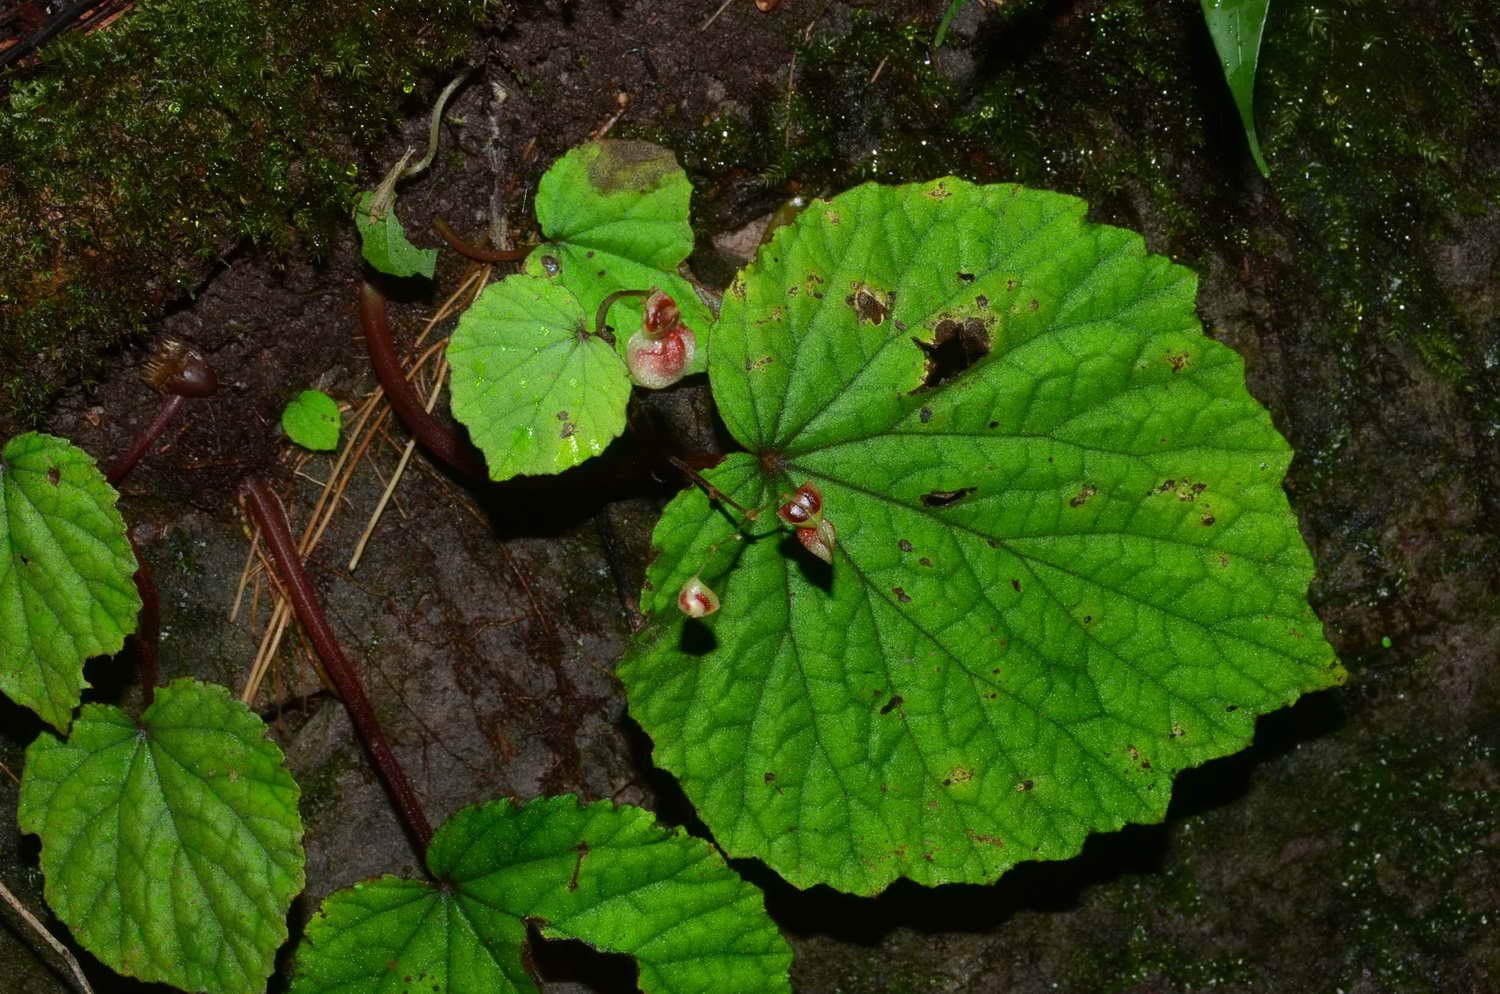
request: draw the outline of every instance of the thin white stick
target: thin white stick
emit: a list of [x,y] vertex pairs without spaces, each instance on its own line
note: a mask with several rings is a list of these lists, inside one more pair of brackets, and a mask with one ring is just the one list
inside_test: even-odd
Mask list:
[[80,989],[86,994],[94,994],[78,962],[71,952],[53,936],[47,928],[31,912],[4,884],[0,881],[0,895],[45,942],[64,959]]

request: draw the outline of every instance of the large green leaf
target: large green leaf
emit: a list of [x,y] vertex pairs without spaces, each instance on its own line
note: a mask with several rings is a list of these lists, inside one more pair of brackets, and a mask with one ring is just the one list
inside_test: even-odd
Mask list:
[[86,453],[61,438],[29,432],[12,439],[0,454],[0,691],[33,710],[56,729],[66,732],[84,686],[82,663],[91,656],[116,653],[135,626],[141,602],[132,578],[137,564],[126,536],[125,524],[114,504],[118,496]]
[[19,805],[20,828],[41,836],[46,901],[84,946],[116,972],[189,990],[231,994],[260,994],[273,968],[276,949],[287,939],[286,912],[304,882],[298,790],[260,719],[220,687],[180,680],[158,690],[153,705],[136,721],[115,707],[85,706],[66,741],[44,734],[29,746]]
[[514,275],[487,287],[462,316],[446,351],[452,370],[452,409],[486,457],[491,477],[498,481],[520,474],[558,473],[598,454],[624,429],[631,386],[625,363],[610,345],[590,331],[592,316],[586,317],[576,298],[564,287],[528,275]]
[[1253,115],[1253,95],[1259,55],[1270,0],[1200,0],[1204,17],[1239,114],[1253,160],[1263,176],[1269,177],[1269,170],[1259,146]]
[[363,994],[529,992],[537,990],[524,967],[523,950],[527,921],[539,923],[544,936],[582,939],[602,949],[631,954],[639,964],[641,989],[646,992],[735,992],[741,994],[787,991],[791,951],[765,914],[760,893],[734,875],[708,843],[659,829],[648,811],[599,802],[583,807],[568,796],[540,799],[521,807],[505,801],[467,808],[454,815],[434,836],[427,862],[439,885],[386,877],[332,895],[307,927],[292,994],[357,991]]
[[[689,374],[706,369],[706,343],[713,316],[677,268],[693,249],[693,236],[689,218],[691,185],[670,150],[644,142],[605,140],[579,145],[553,164],[540,181],[536,199],[537,219],[548,242],[537,247],[526,259],[526,273],[556,280],[573,291],[590,317],[606,296],[618,290],[647,290],[656,286],[676,300],[685,324],[696,333],[698,352]],[[612,307],[618,349],[623,357],[625,342],[640,323],[641,300],[625,299]]]
[[[1240,358],[1203,335],[1194,311],[1194,274],[1146,252],[1137,234],[1084,223],[1084,203],[1059,194],[946,179],[915,187],[864,186],[806,209],[730,287],[711,351],[710,378],[725,423],[744,448],[707,477],[749,510],[785,500],[797,484],[814,482],[839,538],[830,567],[807,555],[768,512],[736,534],[737,516],[693,490],[674,499],[658,526],[643,604],[650,621],[620,669],[633,713],[729,855],[760,857],[792,882],[873,894],[901,875],[926,883],[991,880],[1018,861],[1072,856],[1088,833],[1162,818],[1175,772],[1245,746],[1258,716],[1343,676],[1304,597],[1313,567],[1279,483],[1292,454],[1244,387]],[[719,613],[689,621],[674,606],[679,585],[696,573],[722,596]]]

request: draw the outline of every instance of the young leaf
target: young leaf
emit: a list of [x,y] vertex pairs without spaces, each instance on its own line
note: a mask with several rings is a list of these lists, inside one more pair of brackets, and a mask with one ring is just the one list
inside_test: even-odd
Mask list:
[[1203,14],[1239,114],[1253,160],[1263,176],[1269,178],[1269,170],[1259,146],[1253,115],[1253,94],[1259,54],[1270,0],[1201,0]]
[[134,630],[141,602],[132,578],[137,566],[121,516],[114,505],[118,496],[86,453],[60,438],[29,432],[12,439],[0,454],[0,633],[0,691],[34,711],[55,728],[66,733],[85,686],[82,665],[88,657],[120,651],[125,636]]
[[[548,242],[538,246],[526,259],[526,273],[555,279],[572,291],[590,316],[607,295],[621,289],[646,290],[657,287],[673,298],[681,309],[683,322],[696,333],[699,350],[689,374],[706,369],[706,337],[714,318],[690,284],[675,271],[693,249],[693,235],[689,220],[691,185],[670,151],[645,142],[605,140],[579,145],[553,164],[540,181],[536,199],[536,217]],[[641,320],[641,300],[622,300],[611,309],[619,353]]]
[[138,722],[115,707],[86,705],[66,742],[45,734],[30,745],[18,803],[21,830],[41,836],[46,901],[84,946],[118,973],[187,990],[232,994],[259,994],[273,969],[275,952],[287,937],[286,912],[304,882],[298,790],[260,719],[221,688],[184,679],[161,688]]
[[372,191],[364,191],[355,206],[354,219],[361,238],[363,258],[377,270],[398,277],[421,275],[429,278],[433,276],[437,254],[436,249],[419,249],[409,241],[393,207],[378,210],[371,216]]
[[499,481],[520,474],[558,473],[602,452],[610,440],[623,432],[630,384],[624,362],[611,346],[590,331],[591,320],[567,288],[519,273],[488,287],[461,317],[446,352],[452,368],[452,409],[486,457],[492,479]]
[[341,415],[336,402],[325,393],[315,390],[305,390],[286,406],[281,419],[283,429],[293,442],[306,448],[319,451],[328,451],[337,448],[341,426]]
[[538,799],[519,808],[508,800],[460,810],[435,834],[427,862],[439,885],[386,877],[332,895],[308,925],[291,994],[343,991],[396,992],[410,989],[441,994],[536,991],[522,960],[527,921],[538,922],[545,937],[581,939],[601,949],[630,954],[637,960],[643,992],[733,991],[737,994],[789,991],[790,949],[765,914],[760,893],[731,873],[708,843],[660,829],[649,812],[604,801],[581,807],[571,796]]
[[[1060,194],[946,179],[920,186],[864,186],[806,209],[730,287],[712,346],[710,377],[724,423],[749,452],[731,456],[706,478],[744,508],[783,503],[805,481],[817,486],[823,520],[837,527],[830,565],[813,558],[773,516],[762,514],[735,539],[737,517],[694,490],[675,498],[658,526],[642,604],[651,619],[620,669],[634,715],[728,854],[761,858],[798,887],[819,883],[871,895],[901,875],[926,883],[990,881],[1018,861],[1073,856],[1088,833],[1162,818],[1175,773],[1245,746],[1258,716],[1343,677],[1304,596],[1313,568],[1279,483],[1292,454],[1245,388],[1240,358],[1203,335],[1194,311],[1194,274],[1146,252],[1137,234],[1083,223],[1085,204]],[[673,598],[694,574],[720,593],[721,610],[703,620],[684,618]]]

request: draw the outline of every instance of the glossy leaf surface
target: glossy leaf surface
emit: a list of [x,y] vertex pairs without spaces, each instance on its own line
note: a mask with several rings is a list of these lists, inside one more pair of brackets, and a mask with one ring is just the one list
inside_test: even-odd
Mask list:
[[658,828],[648,811],[601,802],[582,807],[570,796],[539,799],[520,808],[507,801],[462,809],[437,832],[428,853],[429,868],[442,885],[385,877],[333,894],[310,923],[299,956],[293,994],[351,991],[386,994],[416,990],[441,994],[536,992],[523,963],[526,920],[539,922],[544,937],[580,939],[604,950],[627,953],[638,961],[640,988],[646,992],[732,991],[753,994],[788,991],[789,948],[764,913],[761,894],[732,873],[708,843]]
[[0,649],[0,691],[33,711],[58,730],[66,732],[85,686],[82,667],[88,657],[119,652],[127,634],[134,631],[141,602],[132,578],[137,565],[115,502],[118,496],[88,454],[60,438],[29,432],[12,439],[0,454]]
[[1263,176],[1269,177],[1269,169],[1260,150],[1253,114],[1253,95],[1259,55],[1270,0],[1200,0],[1205,20],[1238,111],[1252,158]]
[[[830,566],[811,557],[768,509],[737,534],[738,516],[693,490],[676,497],[658,525],[643,603],[649,623],[620,667],[633,715],[654,740],[656,762],[674,774],[730,856],[761,858],[798,887],[820,882],[869,895],[902,875],[924,883],[991,881],[1017,861],[1071,857],[1089,833],[1162,818],[1176,772],[1247,745],[1257,717],[1344,676],[1304,598],[1313,567],[1280,484],[1292,453],[1245,388],[1240,357],[1204,336],[1194,311],[1194,274],[1146,252],[1137,234],[1084,223],[1085,204],[1060,194],[947,179],[916,187],[863,186],[805,210],[730,287],[712,347],[710,378],[725,424],[746,449],[705,476],[746,509],[776,507],[805,481],[820,489],[823,518],[838,529]],[[694,574],[719,593],[722,609],[703,619],[684,618],[674,598]]]
[[[605,140],[578,146],[556,162],[540,180],[536,201],[536,215],[547,240],[526,258],[526,273],[559,281],[576,295],[589,317],[612,291],[661,289],[677,302],[685,324],[696,333],[700,354],[688,372],[701,372],[706,366],[706,339],[713,317],[677,269],[692,250],[693,236],[689,220],[691,184],[669,150],[646,142]],[[610,322],[616,331],[617,347],[623,357],[625,343],[641,322],[641,300],[625,299],[611,307]]]
[[47,903],[86,948],[118,973],[183,989],[228,994],[260,994],[273,969],[276,950],[287,939],[286,912],[304,882],[298,790],[260,719],[218,687],[182,679],[158,690],[154,702],[137,721],[116,708],[92,704],[85,707],[66,741],[44,734],[29,746],[18,808],[21,830],[41,836]]
[[526,275],[514,275],[488,287],[462,316],[446,351],[452,370],[452,407],[455,416],[466,425],[475,444],[484,452],[492,480],[502,480],[516,475],[558,473],[602,452],[623,430],[631,386],[624,361],[611,345],[587,330],[591,324],[573,294],[563,286]]

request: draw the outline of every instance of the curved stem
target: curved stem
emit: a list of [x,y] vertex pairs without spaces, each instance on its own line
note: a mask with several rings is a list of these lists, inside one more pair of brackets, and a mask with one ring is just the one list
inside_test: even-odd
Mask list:
[[385,298],[372,284],[364,283],[361,290],[360,315],[373,368],[392,406],[408,430],[428,451],[461,474],[484,480],[488,480],[488,472],[482,457],[473,447],[428,413],[416,391],[406,379],[396,355],[388,324]]
[[132,448],[116,461],[106,473],[106,479],[112,486],[118,484],[135,466],[159,437],[174,418],[186,400],[185,396],[180,394],[170,394],[163,400],[154,419],[138,438]]
[[594,330],[595,335],[613,343],[613,336],[606,333],[606,321],[609,310],[617,300],[628,297],[645,298],[649,297],[653,291],[647,290],[618,290],[607,295],[601,302],[596,311]]
[[473,260],[488,263],[517,261],[526,258],[531,252],[531,248],[507,250],[486,248],[467,241],[460,236],[441,218],[434,218],[433,227],[449,246],[461,254]]
[[287,594],[347,710],[356,731],[381,776],[413,841],[417,844],[419,856],[424,856],[433,832],[410,782],[388,745],[356,670],[349,664],[323,614],[292,539],[279,501],[262,478],[252,476],[242,485],[248,508],[266,541]]
[[429,124],[428,148],[423,158],[408,168],[401,174],[401,178],[409,178],[419,174],[429,167],[435,156],[438,145],[442,115],[447,102],[453,93],[472,72],[472,68],[466,69],[449,83],[440,94],[431,113]]

